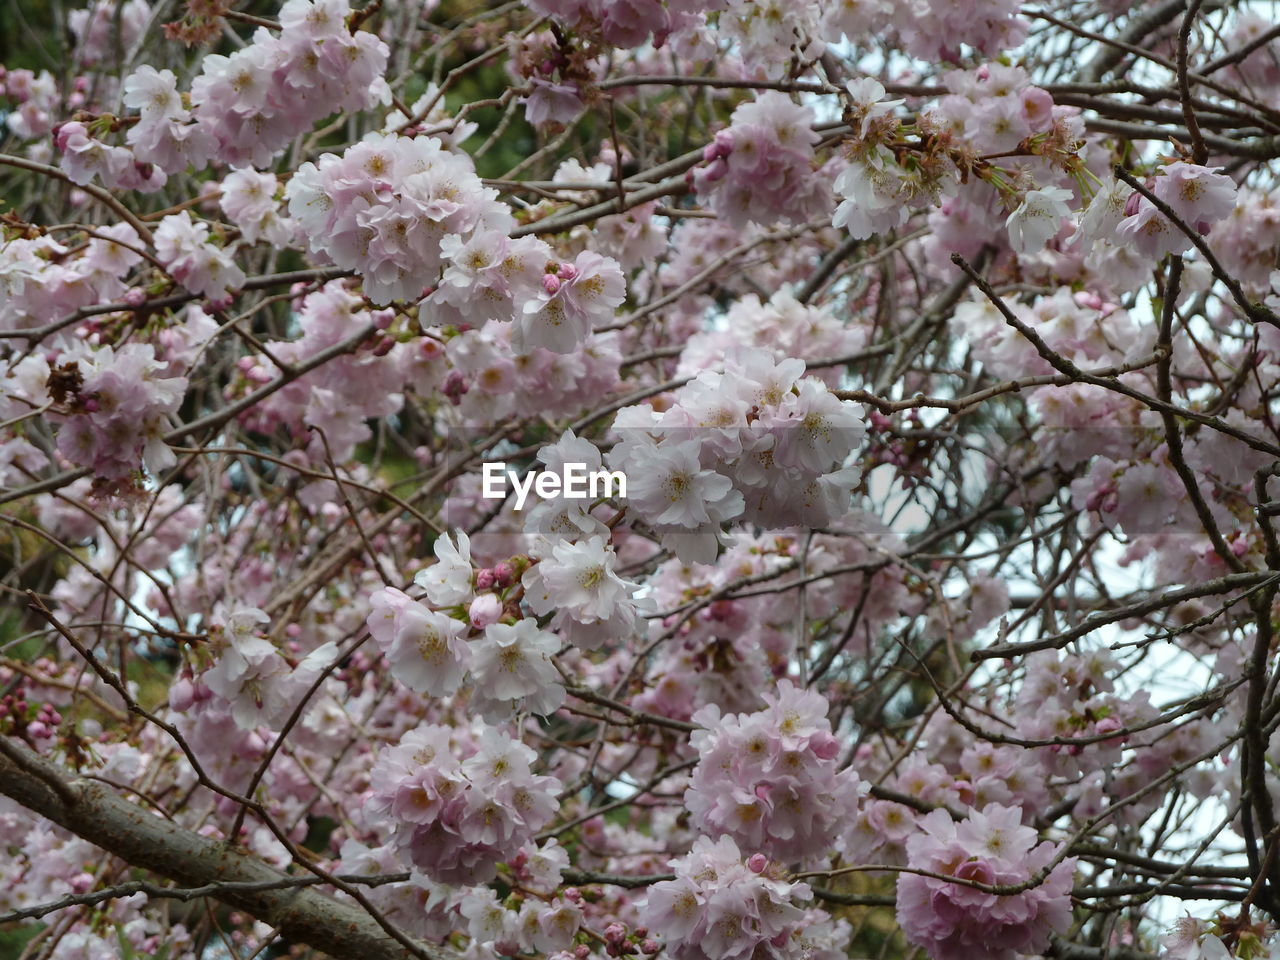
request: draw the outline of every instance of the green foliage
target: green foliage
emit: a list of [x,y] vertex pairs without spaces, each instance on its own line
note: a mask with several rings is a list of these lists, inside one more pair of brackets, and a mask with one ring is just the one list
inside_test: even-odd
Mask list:
[[56,33],[52,7],[48,0],[6,0],[0,6],[0,64],[9,70],[26,68],[35,71],[54,68],[60,55],[60,45]]
[[29,925],[10,929],[0,929],[0,960],[17,960],[25,947],[44,927],[40,925]]

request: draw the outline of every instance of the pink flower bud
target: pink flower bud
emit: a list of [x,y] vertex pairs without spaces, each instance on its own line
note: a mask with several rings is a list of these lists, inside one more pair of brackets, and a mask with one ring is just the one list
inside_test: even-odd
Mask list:
[[728,173],[728,166],[723,158],[715,158],[702,173],[702,179],[706,182],[713,183],[723,178]]
[[463,374],[456,370],[450,372],[446,377],[441,389],[442,393],[456,406],[460,404],[462,396],[468,392],[469,387]]
[[1098,721],[1094,726],[1094,732],[1098,735],[1105,735],[1122,729],[1122,724],[1118,718],[1109,716]]
[[988,885],[993,885],[996,881],[995,871],[987,861],[981,858],[977,858],[959,864],[953,873],[958,878]]
[[196,690],[191,681],[188,677],[179,677],[169,689],[169,709],[176,713],[186,713],[196,701]]
[[502,603],[494,593],[484,593],[477,596],[472,602],[469,608],[469,618],[473,627],[478,630],[482,630],[500,619],[502,612]]
[[748,869],[757,874],[763,873],[768,864],[768,858],[762,853],[758,852],[751,855],[747,862]]
[[542,283],[544,290],[551,295],[555,295],[560,288],[561,282],[559,278],[552,274],[548,273],[543,276]]
[[838,740],[830,734],[823,732],[819,732],[810,737],[810,747],[819,758],[826,760],[834,758],[839,752],[840,746]]
[[81,872],[73,877],[68,881],[74,893],[81,894],[86,892],[93,888],[96,879],[90,874],[86,872]]
[[579,275],[575,265],[568,263],[562,263],[559,268],[558,274],[560,279],[567,282],[573,281]]
[[79,122],[71,121],[55,125],[53,132],[55,146],[60,151],[65,151],[69,140],[74,134],[87,134],[87,128]]

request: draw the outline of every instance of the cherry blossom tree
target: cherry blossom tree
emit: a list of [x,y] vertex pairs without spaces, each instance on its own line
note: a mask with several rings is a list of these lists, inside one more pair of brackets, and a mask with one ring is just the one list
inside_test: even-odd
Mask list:
[[1280,317],[1280,29],[1272,4],[1236,0],[494,0],[92,0],[16,2],[0,18],[0,959],[341,957],[441,960],[835,960],[849,958],[1134,960],[1280,957]]

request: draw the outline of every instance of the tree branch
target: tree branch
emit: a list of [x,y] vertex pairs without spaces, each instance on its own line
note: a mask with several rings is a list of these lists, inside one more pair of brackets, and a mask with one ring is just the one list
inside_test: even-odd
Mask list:
[[[136,867],[144,868],[181,884],[209,890],[207,894],[276,928],[290,940],[317,948],[340,960],[402,960],[413,955],[379,928],[364,911],[301,885],[310,878],[295,878],[274,869],[256,857],[189,830],[124,799],[100,782],[72,777],[16,740],[8,739],[0,756],[0,793]],[[420,950],[434,960],[453,956],[434,946],[421,945]]]

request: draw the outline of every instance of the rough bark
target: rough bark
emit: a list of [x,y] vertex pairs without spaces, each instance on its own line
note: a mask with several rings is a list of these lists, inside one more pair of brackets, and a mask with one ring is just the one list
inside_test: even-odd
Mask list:
[[[258,883],[285,879],[286,875],[252,855],[182,827],[147,808],[124,799],[105,784],[69,774],[10,738],[0,753],[0,793],[136,867],[191,887],[222,883]],[[313,889],[300,887],[280,890],[219,892],[216,898],[280,930],[281,935],[294,942],[306,944],[342,960],[403,960],[411,954],[386,934],[369,915],[355,905],[340,902]],[[443,952],[421,944],[421,949],[435,960],[446,960]]]

